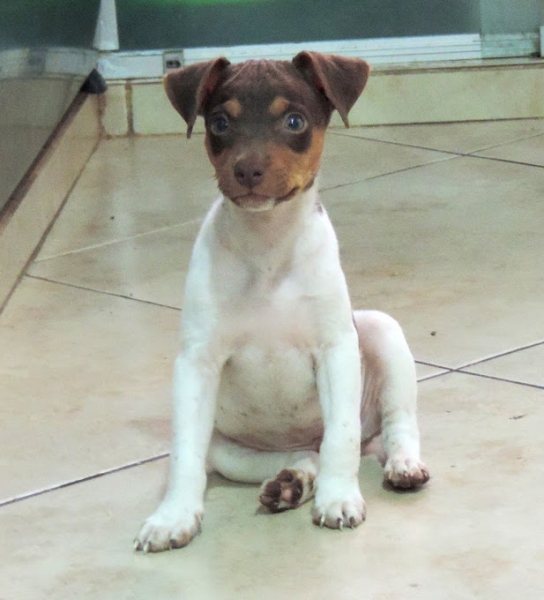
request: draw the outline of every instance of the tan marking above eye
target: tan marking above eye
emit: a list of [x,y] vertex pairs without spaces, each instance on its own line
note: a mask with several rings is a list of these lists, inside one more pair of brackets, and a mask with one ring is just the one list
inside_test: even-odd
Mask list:
[[268,108],[269,113],[274,117],[278,117],[282,115],[286,110],[289,107],[290,103],[285,97],[277,96],[273,101]]
[[240,102],[235,98],[233,98],[224,103],[224,108],[227,113],[233,118],[239,118],[242,112],[242,106]]

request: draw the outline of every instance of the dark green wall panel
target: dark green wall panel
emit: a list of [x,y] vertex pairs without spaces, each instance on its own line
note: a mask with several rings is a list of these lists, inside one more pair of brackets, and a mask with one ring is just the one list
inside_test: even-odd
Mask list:
[[480,32],[479,3],[473,0],[251,0],[226,1],[215,0],[117,0],[121,50],[144,49],[298,42],[307,41],[438,35]]
[[0,0],[0,49],[28,47],[58,46],[90,48],[93,40],[97,20],[99,5],[99,0]]

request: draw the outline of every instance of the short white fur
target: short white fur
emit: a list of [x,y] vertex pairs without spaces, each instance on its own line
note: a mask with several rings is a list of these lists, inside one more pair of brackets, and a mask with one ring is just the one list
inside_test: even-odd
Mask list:
[[[284,468],[296,469],[316,482],[313,522],[332,528],[355,527],[365,519],[365,505],[357,479],[362,446],[371,442],[385,463],[385,476],[391,483],[405,487],[425,481],[429,475],[419,456],[419,435],[416,418],[416,383],[414,363],[400,327],[391,317],[376,311],[352,311],[333,226],[320,203],[315,183],[310,189],[264,212],[247,211],[222,197],[215,202],[205,220],[195,244],[187,278],[181,328],[182,348],[175,365],[174,388],[173,440],[168,491],[156,512],[146,521],[135,543],[137,550],[158,551],[187,545],[200,530],[207,471],[216,471],[233,480],[259,483],[273,477]],[[306,489],[304,500],[315,492]]]

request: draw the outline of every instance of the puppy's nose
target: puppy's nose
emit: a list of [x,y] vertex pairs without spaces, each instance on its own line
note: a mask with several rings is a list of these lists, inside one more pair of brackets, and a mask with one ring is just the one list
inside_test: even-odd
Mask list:
[[248,159],[242,159],[237,162],[234,168],[234,175],[238,183],[242,186],[250,189],[259,185],[264,178],[265,168],[263,161],[253,158]]

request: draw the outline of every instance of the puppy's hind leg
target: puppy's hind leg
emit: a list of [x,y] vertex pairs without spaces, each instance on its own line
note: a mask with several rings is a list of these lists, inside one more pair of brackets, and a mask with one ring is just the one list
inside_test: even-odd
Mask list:
[[216,472],[233,481],[249,483],[262,483],[258,501],[272,513],[296,508],[314,496],[314,483],[318,468],[318,453],[310,450],[301,450],[286,452],[261,451],[245,447],[223,436],[217,430],[213,436],[208,456],[208,469]]
[[364,386],[361,416],[362,420],[362,442],[370,440],[380,432],[385,464],[384,471],[384,480],[398,488],[413,488],[423,485],[429,478],[429,471],[420,458],[419,432],[416,418],[417,398],[417,384],[414,361],[400,326],[394,319],[383,313],[376,311],[355,311],[354,318],[359,336],[364,376]]

